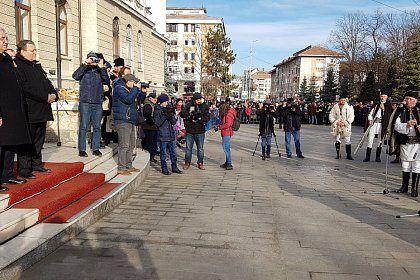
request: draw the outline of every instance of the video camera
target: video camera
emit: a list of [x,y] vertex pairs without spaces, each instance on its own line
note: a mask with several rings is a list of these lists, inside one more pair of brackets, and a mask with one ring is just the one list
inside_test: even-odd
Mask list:
[[201,111],[200,111],[198,106],[191,106],[190,109],[189,114],[187,118],[190,121],[195,123],[202,120],[202,115]]

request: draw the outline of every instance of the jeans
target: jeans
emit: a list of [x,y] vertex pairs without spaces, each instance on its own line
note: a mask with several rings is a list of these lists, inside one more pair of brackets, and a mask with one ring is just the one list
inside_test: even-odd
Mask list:
[[232,159],[230,146],[231,140],[231,136],[223,136],[222,138],[222,142],[223,148],[226,158],[226,163],[227,165],[231,165],[232,163]]
[[271,150],[271,146],[272,136],[270,133],[269,135],[261,136],[261,141],[262,153],[265,154],[270,155]]
[[79,151],[86,151],[86,135],[88,127],[91,121],[93,127],[92,146],[92,150],[95,151],[100,149],[101,131],[102,108],[102,104],[98,104],[84,103],[80,102],[79,105],[80,124],[79,131],[79,136],[78,143]]
[[133,153],[136,145],[136,129],[134,125],[129,123],[122,123],[114,125],[118,134],[118,170],[124,170],[132,168]]
[[292,153],[290,144],[291,140],[291,136],[293,135],[293,137],[295,144],[296,152],[297,156],[301,156],[302,154],[300,146],[300,130],[295,130],[297,129],[293,128],[293,131],[286,131],[285,133],[285,137],[286,151],[287,155],[291,155]]
[[160,151],[160,155],[161,167],[162,171],[168,171],[167,163],[166,162],[167,152],[168,150],[169,154],[171,162],[171,167],[172,171],[173,171],[177,169],[177,164],[176,145],[174,141],[161,141],[160,143],[159,141]]
[[197,148],[197,154],[198,160],[197,158],[197,163],[203,163],[204,157],[204,147],[203,149],[205,135],[204,133],[200,134],[191,134],[187,133],[186,136],[186,144],[185,159],[185,163],[191,163],[193,145],[195,141],[195,143]]

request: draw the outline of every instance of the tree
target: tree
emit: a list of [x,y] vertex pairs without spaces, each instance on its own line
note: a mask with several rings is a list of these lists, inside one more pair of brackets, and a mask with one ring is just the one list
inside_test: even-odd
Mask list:
[[374,74],[371,70],[367,76],[365,81],[362,85],[360,94],[358,98],[358,101],[364,102],[368,102],[376,100],[378,96],[377,95],[376,83]]
[[348,96],[349,98],[353,96],[352,86],[351,81],[347,76],[344,76],[341,81],[339,90],[339,94],[341,95]]
[[168,64],[166,50],[165,52],[164,71],[164,78],[165,90],[167,93],[174,94],[175,92],[175,88],[174,86],[175,82],[172,78],[169,72],[169,69]]
[[399,80],[398,77],[398,73],[397,69],[396,60],[392,60],[388,68],[386,81],[385,86],[389,90],[391,95],[390,97],[394,100],[401,100],[403,95],[401,91],[399,90],[400,86]]
[[307,101],[311,100],[312,97],[310,92],[306,76],[305,76],[301,84],[300,85],[299,91],[299,95],[301,99]]
[[202,83],[204,96],[208,99],[212,99],[216,98],[219,91],[221,91],[223,96],[228,95],[232,87],[231,83],[233,76],[229,74],[230,70],[230,66],[234,63],[236,55],[233,52],[230,47],[231,43],[231,39],[227,37],[221,24],[210,30],[205,37],[206,44],[203,48],[202,69],[202,75],[203,79]]
[[405,88],[407,86],[411,85],[420,86],[420,32],[417,38],[413,38],[413,39],[410,45],[409,51],[406,56],[404,66],[402,70],[401,86]]
[[337,85],[336,80],[334,74],[334,72],[332,68],[330,68],[327,73],[327,76],[325,82],[324,80],[324,85],[322,99],[325,102],[333,102],[336,100],[337,90]]

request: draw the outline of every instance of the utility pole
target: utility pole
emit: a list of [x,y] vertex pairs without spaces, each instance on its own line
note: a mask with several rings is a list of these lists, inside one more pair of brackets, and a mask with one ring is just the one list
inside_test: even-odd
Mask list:
[[249,78],[248,95],[248,99],[250,99],[252,95],[252,83],[251,74],[253,66],[253,48],[254,43],[258,41],[259,40],[254,40],[251,42],[250,57],[250,68],[248,74]]

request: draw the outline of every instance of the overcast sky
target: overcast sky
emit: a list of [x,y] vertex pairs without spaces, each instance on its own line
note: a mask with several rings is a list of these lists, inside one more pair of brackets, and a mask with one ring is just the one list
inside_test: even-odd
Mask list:
[[[405,10],[420,9],[420,0],[306,0],[276,0],[167,0],[167,7],[206,7],[208,16],[220,17],[224,19],[227,34],[232,40],[232,48],[237,55],[236,63],[233,67],[234,74],[241,74],[252,66],[271,71],[273,65],[290,56],[295,52],[308,46],[319,44],[326,47],[330,32],[334,29],[336,20],[348,13],[361,10],[368,14],[373,13],[376,9],[380,9],[384,12],[398,14]],[[251,61],[251,44],[254,51]]]

